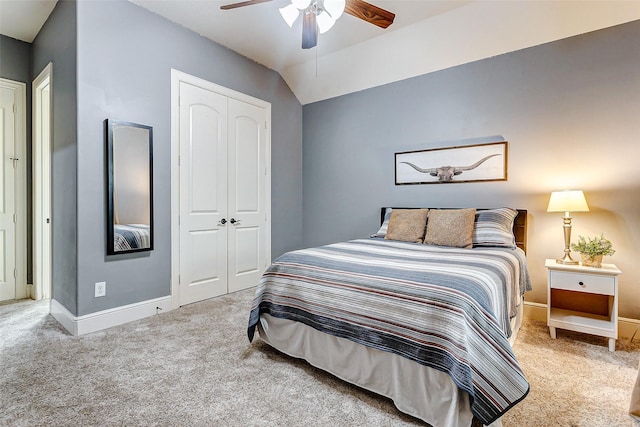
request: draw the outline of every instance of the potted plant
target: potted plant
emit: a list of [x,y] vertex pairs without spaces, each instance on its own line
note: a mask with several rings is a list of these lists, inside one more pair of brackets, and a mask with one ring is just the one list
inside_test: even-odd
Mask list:
[[571,249],[576,252],[580,253],[582,261],[582,265],[600,268],[603,256],[613,255],[615,251],[612,247],[612,243],[601,234],[601,237],[587,238],[579,235],[578,244],[571,244]]

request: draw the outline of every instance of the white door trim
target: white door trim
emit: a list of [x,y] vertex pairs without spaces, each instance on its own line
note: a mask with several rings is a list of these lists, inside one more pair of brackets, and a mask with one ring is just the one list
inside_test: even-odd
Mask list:
[[[50,299],[52,295],[51,266],[51,224],[45,227],[45,221],[51,218],[51,180],[50,171],[51,157],[52,95],[53,87],[52,83],[53,65],[51,61],[35,79],[32,86],[32,128],[33,133],[32,146],[33,222],[33,282],[34,288],[31,297],[37,300],[44,299]],[[44,106],[42,97],[43,91],[48,88],[49,93],[48,104]],[[48,173],[44,174],[42,165],[49,163]]]
[[[179,277],[180,266],[179,261],[179,238],[180,234],[179,219],[180,198],[179,187],[179,102],[179,87],[181,82],[193,85],[208,90],[266,109],[266,124],[268,131],[266,137],[266,153],[267,175],[271,177],[271,104],[267,102],[177,70],[171,68],[171,211],[171,279],[172,309],[178,308],[180,304],[179,289],[180,282]],[[265,185],[265,210],[267,217],[265,229],[265,248],[267,260],[271,261],[271,180],[267,179]]]
[[2,78],[0,78],[0,85],[15,91],[16,95],[15,102],[15,154],[18,159],[17,164],[15,188],[16,192],[16,201],[15,212],[17,217],[15,243],[16,241],[16,278],[15,300],[28,298],[26,278],[26,246],[27,241],[26,226],[27,219],[26,208],[26,96],[26,84]]

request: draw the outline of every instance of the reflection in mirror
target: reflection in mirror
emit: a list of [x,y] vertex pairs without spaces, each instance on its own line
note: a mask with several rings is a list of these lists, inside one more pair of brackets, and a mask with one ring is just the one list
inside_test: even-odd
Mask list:
[[111,255],[129,252],[153,250],[153,236],[152,127],[128,122],[116,121],[106,119],[107,139],[108,208],[107,223],[107,253]]

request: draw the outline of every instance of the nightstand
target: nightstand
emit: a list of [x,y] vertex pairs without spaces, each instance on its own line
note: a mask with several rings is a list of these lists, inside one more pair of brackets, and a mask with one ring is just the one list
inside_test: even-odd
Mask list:
[[609,351],[615,351],[615,342],[618,336],[618,276],[623,273],[613,264],[602,264],[602,268],[596,268],[577,265],[567,265],[556,263],[555,259],[546,259],[545,266],[548,271],[547,322],[550,332],[551,338],[556,339],[556,328],[591,334],[609,338]]

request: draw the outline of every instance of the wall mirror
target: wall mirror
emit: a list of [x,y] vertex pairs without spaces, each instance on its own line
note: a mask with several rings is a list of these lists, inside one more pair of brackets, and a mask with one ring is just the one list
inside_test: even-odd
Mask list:
[[107,251],[108,255],[142,251],[149,251],[153,249],[153,174],[152,127],[134,123],[105,119],[107,158],[107,178],[108,182],[107,201]]

